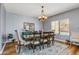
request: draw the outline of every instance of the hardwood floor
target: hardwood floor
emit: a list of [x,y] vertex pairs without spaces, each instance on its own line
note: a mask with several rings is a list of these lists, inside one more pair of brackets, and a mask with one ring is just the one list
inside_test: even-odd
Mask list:
[[69,46],[68,50],[73,54],[71,55],[79,55],[79,46],[78,46],[71,44],[73,45]]
[[8,44],[7,42],[3,51],[2,55],[15,55],[16,53],[16,42],[9,42]]
[[68,45],[68,49],[72,55],[79,55],[79,46],[72,44],[70,46],[70,43],[66,41],[67,42],[60,41],[56,41],[59,42],[62,44],[64,44]]

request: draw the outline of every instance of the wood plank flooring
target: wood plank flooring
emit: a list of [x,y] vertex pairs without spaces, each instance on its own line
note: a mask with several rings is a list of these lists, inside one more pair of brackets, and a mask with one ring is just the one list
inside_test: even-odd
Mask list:
[[59,41],[55,41],[57,42],[61,42],[59,43],[68,45],[68,49],[72,55],[79,55],[79,46],[72,44],[70,46],[70,43],[66,41],[67,42]]
[[7,42],[3,51],[2,55],[15,55],[16,53],[16,42],[9,42],[8,44]]
[[79,55],[79,46],[78,46],[71,44],[73,45],[69,46],[68,50],[73,54],[71,55]]

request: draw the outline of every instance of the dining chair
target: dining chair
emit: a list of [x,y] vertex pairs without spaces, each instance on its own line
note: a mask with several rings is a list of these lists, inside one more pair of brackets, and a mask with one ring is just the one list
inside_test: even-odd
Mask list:
[[49,44],[49,39],[48,32],[43,32],[42,36],[43,42],[43,50],[45,47],[46,44],[48,48]]
[[49,35],[50,41],[52,44],[53,46],[54,44],[54,40],[55,36],[54,32],[49,32]]
[[34,53],[37,46],[38,46],[41,51],[41,44],[40,33],[33,33],[33,39],[31,43],[32,43],[33,51]]
[[26,42],[24,39],[23,41],[23,36],[21,40],[19,33],[18,34],[18,30],[15,30],[17,38],[18,43],[17,46],[17,53],[20,54],[21,52],[22,47],[26,47],[30,44],[30,40],[29,42]]
[[26,32],[22,32],[22,36],[21,36],[25,43],[25,44],[29,49],[33,47],[31,47],[31,42],[33,39],[33,35],[31,31],[24,31]]

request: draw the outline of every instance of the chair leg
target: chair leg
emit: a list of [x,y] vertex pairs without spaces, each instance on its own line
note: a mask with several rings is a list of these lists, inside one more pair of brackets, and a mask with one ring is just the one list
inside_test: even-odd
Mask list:
[[49,39],[49,48],[51,45],[51,41]]
[[54,41],[52,39],[52,45],[54,45]]
[[42,47],[44,50],[44,40],[43,38]]
[[39,48],[41,51],[41,44],[39,44]]
[[21,46],[18,46],[18,54],[20,54],[21,50]]
[[35,45],[33,43],[33,54],[35,51]]
[[43,47],[42,47],[44,50],[44,44],[43,42]]
[[49,45],[47,40],[47,42],[47,48]]
[[52,45],[54,45],[54,36],[52,39]]
[[47,47],[51,46],[50,45],[50,38],[48,38],[47,43]]

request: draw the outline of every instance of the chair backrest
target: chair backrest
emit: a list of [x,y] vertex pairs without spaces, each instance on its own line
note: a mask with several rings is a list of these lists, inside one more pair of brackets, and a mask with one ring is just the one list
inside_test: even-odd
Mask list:
[[20,40],[18,32],[18,30],[15,30],[16,36],[17,36],[18,44],[20,44]]
[[22,32],[22,35],[31,35],[33,33],[30,31],[26,31]]
[[21,35],[21,38],[24,39],[25,39],[32,36],[32,32],[30,31],[23,31]]

